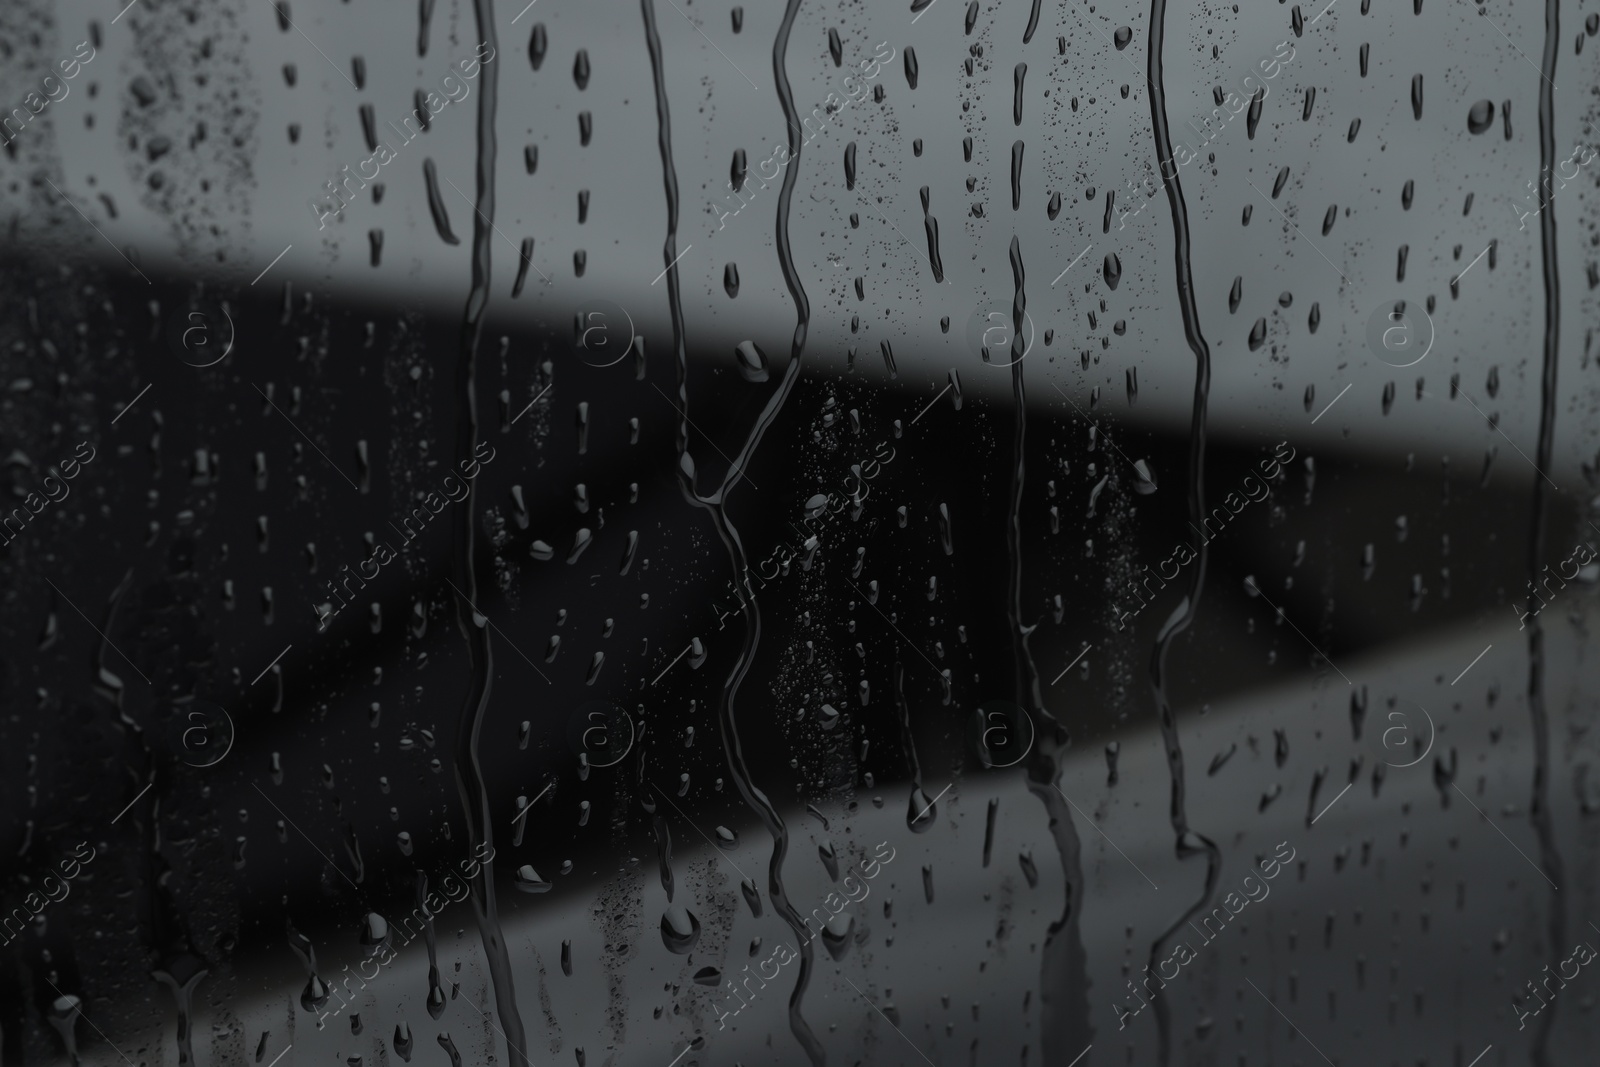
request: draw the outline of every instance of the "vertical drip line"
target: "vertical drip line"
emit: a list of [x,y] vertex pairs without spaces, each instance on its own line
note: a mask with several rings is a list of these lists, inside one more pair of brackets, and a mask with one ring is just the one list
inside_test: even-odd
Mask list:
[[1070,744],[1070,734],[1044,707],[1039,675],[1027,643],[1034,627],[1022,623],[1022,532],[1020,514],[1025,472],[1026,398],[1023,372],[1025,305],[1025,272],[1018,239],[1014,236],[1009,251],[1014,283],[1011,365],[1015,408],[1012,475],[1009,502],[1007,536],[1009,563],[1006,607],[1015,656],[1017,692],[1020,700],[1024,693],[1037,728],[1028,766],[1028,788],[1045,806],[1063,870],[1064,896],[1062,917],[1049,927],[1041,957],[1041,1060],[1047,1063],[1065,1062],[1080,1041],[1091,1041],[1088,999],[1087,956],[1081,938],[1079,898],[1082,890],[1081,844],[1058,781],[1062,771],[1062,756]]
[[[1541,865],[1553,885],[1548,923],[1549,949],[1553,959],[1566,943],[1563,864],[1556,844],[1548,799],[1550,737],[1545,695],[1544,634],[1537,615],[1528,628],[1528,704],[1535,754],[1529,814],[1539,842]],[[1554,206],[1549,197],[1540,217],[1541,255],[1545,300],[1541,397],[1536,463],[1539,472],[1551,470],[1556,409],[1560,302]],[[1546,33],[1541,64],[1542,78],[1539,101],[1541,175],[1548,175],[1555,163],[1553,85],[1559,37],[1559,0],[1545,0]],[[1543,477],[1534,479],[1529,521],[1528,560],[1530,584],[1538,583],[1542,568],[1542,544],[1545,531],[1545,483]],[[1532,1061],[1536,1067],[1548,1065],[1548,1041],[1557,1015],[1554,1010],[1541,1014],[1534,1041]]]
[[[457,620],[470,654],[470,680],[456,725],[454,767],[469,840],[475,856],[481,851],[492,857],[493,828],[491,804],[478,755],[482,724],[490,703],[493,660],[488,628],[473,607],[477,599],[474,565],[476,488],[468,479],[465,498],[452,513],[452,552]],[[481,86],[477,112],[476,197],[471,263],[471,285],[464,308],[455,367],[456,404],[456,453],[458,462],[472,459],[477,441],[476,354],[489,297],[496,144],[494,128],[497,98],[498,66],[491,66]],[[470,882],[475,917],[488,964],[511,1067],[528,1067],[525,1030],[516,1002],[510,958],[498,917],[492,859],[483,859],[479,875]],[[497,42],[491,0],[473,0],[479,38],[493,49]]]
[[1014,400],[1016,408],[1013,443],[1013,464],[1008,513],[1009,574],[1007,608],[1015,652],[1019,697],[1025,690],[1029,706],[1038,712],[1043,706],[1039,675],[1028,646],[1028,639],[1035,628],[1022,622],[1022,529],[1020,511],[1025,479],[1026,395],[1022,360],[1025,353],[1024,328],[1026,315],[1025,270],[1021,255],[1019,239],[1014,235],[1010,244],[1009,255],[1014,281],[1013,319],[1011,365]]
[[922,771],[915,747],[915,741],[908,704],[904,690],[904,668],[898,657],[898,645],[892,670],[894,686],[895,706],[901,732],[902,744],[905,750],[912,779],[912,798],[918,798],[923,794],[922,781]]
[[[1191,268],[1191,236],[1183,193],[1174,167],[1170,176],[1161,162],[1172,159],[1172,146],[1166,112],[1162,61],[1166,0],[1152,0],[1147,66],[1158,165],[1173,218],[1177,286],[1185,337],[1197,363],[1190,430],[1190,459],[1188,475],[1188,502],[1191,529],[1198,530],[1204,518],[1204,468],[1207,406],[1211,371],[1209,349],[1200,328]],[[1203,893],[1150,946],[1150,966],[1156,967],[1164,943],[1208,903],[1215,891],[1220,874],[1221,855],[1216,843],[1189,828],[1183,756],[1176,720],[1166,687],[1165,659],[1174,638],[1189,627],[1196,614],[1205,579],[1208,556],[1206,542],[1195,535],[1196,562],[1186,596],[1161,629],[1152,648],[1149,670],[1171,782],[1170,818],[1178,857],[1183,860],[1203,850],[1208,862]],[[1154,1000],[1159,1034],[1159,1063],[1171,1063],[1171,1014],[1165,997]]]
[[[750,586],[747,557],[737,529],[726,514],[726,496],[739,481],[768,429],[774,424],[799,376],[809,320],[809,306],[792,260],[787,225],[797,166],[788,165],[779,199],[776,238],[782,271],[799,313],[787,368],[717,489],[707,496],[696,490],[696,469],[688,450],[687,362],[684,323],[675,263],[678,191],[670,139],[670,122],[661,43],[652,0],[640,0],[652,70],[657,109],[658,135],[668,212],[668,231],[664,249],[677,375],[680,422],[677,438],[679,487],[689,504],[707,512],[727,552],[737,581],[751,595],[740,598],[745,630],[740,652],[719,696],[718,728],[730,771],[743,799],[757,812],[773,841],[768,890],[775,909],[796,934],[800,947],[800,965],[788,1006],[791,1029],[814,1067],[825,1067],[825,1049],[801,1013],[801,1004],[815,964],[814,950],[801,917],[789,899],[781,876],[789,845],[787,827],[771,799],[754,783],[744,756],[735,713],[737,691],[752,663],[760,640],[760,612]],[[782,60],[800,1],[789,0],[774,46],[773,58],[781,103],[790,122],[791,163],[798,155],[792,98]]]
[[202,968],[190,974],[182,984],[168,972],[160,970],[152,972],[152,976],[169,990],[175,1001],[177,1015],[175,1034],[179,1067],[190,1067],[195,1061],[193,1046],[193,1003],[195,991],[198,985],[210,972]]
[[[662,63],[662,53],[652,0],[640,0],[655,89],[659,150],[663,164],[663,179],[667,204],[667,230],[663,248],[676,373],[676,405],[679,413],[676,447],[681,460],[686,459],[689,429],[687,414],[687,365],[684,324],[677,266],[677,230],[679,218],[679,202],[678,185],[672,155],[669,112]],[[687,499],[694,500],[694,475],[692,470],[685,471],[680,464],[680,484]]]
[[[789,225],[792,195],[798,172],[798,166],[786,166],[778,200],[775,236],[781,271],[787,288],[796,305],[797,321],[791,345],[791,358],[797,363],[807,338],[810,313],[809,301],[794,265],[789,234]],[[801,131],[785,64],[785,55],[789,38],[800,4],[800,0],[787,0],[785,12],[774,46],[773,66],[779,101],[788,126],[789,160],[796,164],[804,143],[800,138]]]
[[1041,0],[1032,0],[1031,11],[1022,40],[1025,45],[1030,42],[1036,31],[1041,13]]

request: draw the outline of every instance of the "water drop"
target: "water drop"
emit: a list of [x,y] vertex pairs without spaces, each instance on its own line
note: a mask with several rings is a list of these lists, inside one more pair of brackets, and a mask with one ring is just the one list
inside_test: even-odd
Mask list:
[[829,874],[831,880],[835,882],[839,881],[839,867],[837,853],[831,841],[824,841],[818,848],[819,857]]
[[854,932],[855,916],[842,912],[832,916],[822,928],[821,937],[825,948],[834,960],[840,960],[848,950]]
[[1146,460],[1141,459],[1134,461],[1133,465],[1138,476],[1134,486],[1135,492],[1141,495],[1149,495],[1157,492],[1157,484]]
[[907,826],[913,833],[924,833],[932,827],[937,817],[937,807],[933,799],[927,796],[921,787],[914,785],[910,790],[907,813]]
[[735,350],[736,361],[741,375],[745,381],[752,383],[763,383],[769,380],[768,360],[764,352],[752,341],[747,339],[739,343]]
[[1116,253],[1112,252],[1106,255],[1103,264],[1103,277],[1108,287],[1112,290],[1116,290],[1120,282],[1122,271],[1120,260]]
[[700,923],[692,912],[680,905],[672,905],[665,910],[660,921],[660,931],[664,946],[674,954],[685,955],[691,952],[697,943],[701,932]]
[[444,199],[438,185],[437,170],[431,157],[425,159],[423,168],[429,208],[438,236],[448,245],[460,245],[460,240],[452,232]]
[[761,899],[758,889],[753,880],[746,879],[741,882],[741,890],[753,917],[759,919],[762,915],[762,906]]
[[1495,104],[1487,98],[1479,100],[1472,104],[1468,114],[1467,124],[1469,132],[1476,135],[1486,132],[1493,124],[1495,113]]
[[548,48],[548,41],[547,32],[543,23],[535,23],[530,36],[529,47],[529,57],[532,68],[536,73],[540,68]]
[[547,892],[552,888],[552,884],[542,879],[535,869],[531,865],[523,864],[514,873],[514,885],[518,890],[526,893],[535,894]]

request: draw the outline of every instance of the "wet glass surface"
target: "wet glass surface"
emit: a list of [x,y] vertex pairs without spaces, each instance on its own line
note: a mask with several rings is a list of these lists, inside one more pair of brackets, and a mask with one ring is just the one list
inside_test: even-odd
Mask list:
[[1595,47],[1600,18],[1578,2],[916,3],[267,0],[15,0],[0,10],[0,309],[0,798],[0,1063],[381,1067],[399,1062],[634,1065],[1559,1064],[1587,1062],[1596,1038],[1596,678],[1590,624],[1600,572]]

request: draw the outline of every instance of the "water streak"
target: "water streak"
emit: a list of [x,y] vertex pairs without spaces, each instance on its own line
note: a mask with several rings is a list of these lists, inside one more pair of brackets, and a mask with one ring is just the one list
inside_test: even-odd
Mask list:
[[[472,606],[478,601],[474,562],[476,486],[469,478],[466,497],[452,513],[452,552],[457,620],[470,655],[470,679],[457,722],[454,761],[455,778],[461,797],[468,839],[475,856],[486,855],[477,877],[470,881],[473,906],[512,1067],[527,1067],[525,1028],[516,1003],[511,962],[498,915],[494,881],[492,809],[478,754],[482,723],[489,707],[494,666],[489,632]],[[476,358],[490,288],[492,222],[495,204],[496,137],[494,128],[499,66],[486,67],[477,110],[476,195],[471,262],[471,286],[464,308],[455,368],[457,413],[456,456],[464,470],[477,445]],[[479,38],[494,50],[497,40],[491,0],[473,0]]]
[[910,789],[907,816],[908,827],[915,832],[922,832],[932,825],[932,821],[936,814],[935,806],[925,795],[922,783],[922,771],[917,754],[909,707],[904,690],[904,668],[897,655],[892,671],[896,714],[900,726],[902,746],[906,754],[912,779]]
[[[414,881],[417,910],[424,918],[423,931],[428,960],[427,993],[425,1000],[426,1007],[431,1017],[437,1019],[441,1017],[447,1003],[438,966],[437,940],[434,913],[427,907],[428,883],[427,875],[420,870],[415,873]],[[526,826],[525,822],[518,826]]]
[[790,360],[779,383],[714,493],[703,495],[697,491],[695,465],[687,449],[689,436],[686,344],[678,272],[675,264],[679,203],[661,44],[652,0],[640,0],[652,68],[668,218],[667,233],[663,249],[677,378],[679,482],[686,501],[708,513],[729,556],[737,583],[751,594],[740,600],[746,628],[741,650],[719,696],[718,723],[730,771],[743,799],[759,814],[774,843],[770,862],[768,892],[776,909],[795,933],[800,946],[800,964],[789,1004],[790,1027],[814,1067],[823,1067],[827,1059],[822,1044],[799,1011],[814,967],[814,951],[800,916],[789,899],[782,879],[782,865],[790,844],[786,826],[775,805],[754,782],[745,762],[733,704],[739,687],[753,661],[760,637],[760,619],[743,544],[725,509],[726,496],[739,481],[766,431],[775,421],[799,377],[809,322],[809,303],[794,266],[787,229],[801,146],[797,135],[800,130],[783,60],[800,0],[789,0],[773,48],[773,63],[780,101],[789,125],[789,159],[777,204],[776,240],[781,269],[797,310],[797,324],[792,338]]
[[[1559,888],[1565,878],[1562,860],[1557,847],[1547,793],[1550,773],[1550,738],[1545,696],[1544,634],[1537,615],[1528,626],[1528,705],[1535,750],[1529,817],[1538,838],[1541,866],[1552,885],[1548,925],[1548,949],[1553,965],[1567,945],[1564,892]],[[1560,300],[1554,205],[1548,202],[1540,215],[1541,257],[1545,299],[1540,417],[1535,465],[1541,473],[1551,470],[1556,409]],[[1559,0],[1545,0],[1545,41],[1540,69],[1544,74],[1540,88],[1539,119],[1541,175],[1549,175],[1555,164],[1553,84],[1559,39]],[[1536,584],[1541,577],[1545,518],[1545,481],[1543,477],[1534,479],[1529,521],[1528,562],[1530,583]],[[1532,1051],[1534,1067],[1547,1067],[1549,1038],[1556,1019],[1556,1009],[1541,1013]]]
[[[1220,877],[1221,852],[1213,841],[1192,831],[1187,820],[1183,753],[1166,685],[1165,659],[1173,639],[1193,622],[1204,585],[1208,556],[1206,542],[1196,534],[1194,548],[1196,558],[1185,598],[1162,627],[1153,646],[1149,670],[1171,782],[1170,820],[1180,860],[1203,851],[1208,862],[1203,893],[1150,945],[1150,968],[1156,968],[1166,941],[1209,903]],[[1188,502],[1191,527],[1197,530],[1204,517],[1204,468],[1207,406],[1211,371],[1209,348],[1200,329],[1191,268],[1191,236],[1185,203],[1176,168],[1159,167],[1172,215],[1178,293],[1185,336],[1197,362],[1191,419],[1188,482]],[[1166,0],[1152,0],[1147,66],[1154,136],[1158,160],[1170,160],[1173,151],[1166,113],[1162,59]],[[1171,1014],[1165,997],[1154,999],[1159,1035],[1159,1063],[1169,1065],[1171,1052]]]
[[1035,627],[1022,622],[1022,529],[1021,506],[1025,480],[1026,396],[1023,372],[1025,308],[1025,272],[1018,239],[1014,236],[1009,250],[1014,283],[1011,365],[1015,412],[1012,476],[1008,517],[1008,557],[1007,614],[1015,652],[1017,692],[1034,717],[1037,733],[1028,766],[1028,789],[1044,803],[1063,870],[1064,898],[1062,917],[1050,925],[1041,956],[1041,1020],[1042,1062],[1067,1062],[1070,1049],[1091,1040],[1088,1000],[1087,956],[1081,939],[1079,900],[1083,890],[1081,846],[1065,797],[1057,785],[1071,734],[1044,707],[1039,675],[1027,642]]

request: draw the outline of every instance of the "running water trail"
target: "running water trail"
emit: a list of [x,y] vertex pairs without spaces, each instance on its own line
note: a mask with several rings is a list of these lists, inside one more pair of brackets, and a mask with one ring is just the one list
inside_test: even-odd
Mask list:
[[1026,697],[1037,728],[1028,766],[1028,788],[1045,805],[1051,834],[1061,859],[1064,883],[1063,915],[1049,927],[1041,956],[1041,1062],[1064,1063],[1079,1043],[1092,1041],[1089,1019],[1087,957],[1081,937],[1079,899],[1083,885],[1080,843],[1071,812],[1057,784],[1071,735],[1044,707],[1038,672],[1027,644],[1034,627],[1022,623],[1022,531],[1020,510],[1025,476],[1026,400],[1023,372],[1025,305],[1025,273],[1018,239],[1014,236],[1009,250],[1014,284],[1011,366],[1016,418],[1013,442],[1013,470],[1008,518],[1008,556],[1007,614],[1015,649],[1017,693]]
[[208,976],[210,970],[199,966],[198,958],[187,954],[179,958],[183,965],[176,976],[163,969],[152,971],[152,977],[168,989],[175,1001],[176,1013],[175,1039],[178,1052],[178,1067],[189,1067],[196,1062],[193,1049],[194,1011],[194,994],[199,983]]
[[908,798],[907,827],[915,833],[922,833],[931,827],[937,816],[936,805],[926,796],[922,783],[922,771],[917,754],[909,707],[904,690],[904,668],[898,657],[898,643],[896,649],[896,659],[892,667],[892,672],[896,714],[900,728],[902,744],[906,754],[912,779]]
[[1041,0],[1032,0],[1030,15],[1022,39],[1024,45],[1028,44],[1036,32],[1041,12]]
[[[1547,799],[1550,762],[1550,740],[1544,688],[1544,635],[1537,614],[1528,626],[1528,704],[1535,749],[1535,758],[1529,816],[1539,842],[1541,866],[1552,884],[1548,949],[1554,962],[1567,945],[1564,894],[1560,887],[1565,878]],[[1551,468],[1556,401],[1560,304],[1554,204],[1548,202],[1540,215],[1541,255],[1545,297],[1545,318],[1540,415],[1536,461],[1541,476],[1533,481],[1528,549],[1529,583],[1538,583],[1542,568],[1542,543],[1545,531],[1545,481],[1542,474]],[[1559,0],[1545,0],[1546,33],[1541,64],[1543,75],[1539,99],[1540,175],[1549,175],[1555,164],[1553,86],[1559,37]],[[1555,1009],[1541,1014],[1534,1040],[1532,1063],[1537,1067],[1548,1065],[1548,1042],[1556,1017]]]
[[418,49],[419,58],[426,56],[429,40],[430,23],[435,5],[435,0],[420,0],[419,18]]
[[[1211,372],[1210,353],[1199,325],[1191,268],[1191,237],[1184,198],[1175,167],[1170,178],[1159,163],[1172,158],[1172,145],[1165,109],[1164,76],[1162,61],[1166,0],[1152,0],[1147,66],[1157,158],[1172,213],[1178,292],[1185,336],[1197,362],[1191,424],[1188,500],[1191,528],[1196,531],[1196,561],[1185,598],[1161,628],[1152,650],[1149,670],[1171,782],[1170,820],[1180,861],[1203,851],[1208,861],[1203,893],[1151,945],[1149,967],[1156,968],[1166,941],[1210,902],[1219,880],[1221,857],[1215,842],[1191,830],[1187,817],[1183,754],[1166,684],[1165,659],[1173,639],[1193,622],[1203,588],[1208,560],[1207,546],[1197,531],[1204,517],[1204,467],[1207,405]],[[1154,998],[1159,1035],[1159,1061],[1164,1067],[1171,1062],[1171,1015],[1166,998]]]
[[696,488],[696,467],[688,451],[687,357],[676,248],[679,207],[661,43],[652,0],[640,0],[652,68],[668,221],[663,249],[677,378],[679,485],[688,503],[708,512],[729,556],[737,583],[750,595],[741,598],[746,631],[739,655],[723,687],[718,704],[719,729],[730,772],[745,802],[757,811],[774,842],[769,868],[769,894],[776,910],[796,934],[800,947],[800,964],[788,1007],[791,1029],[814,1067],[823,1067],[827,1059],[822,1044],[801,1014],[801,1003],[814,967],[814,951],[800,916],[788,898],[782,878],[782,866],[789,847],[788,830],[779,812],[749,774],[739,735],[734,704],[737,691],[753,661],[760,638],[760,613],[750,581],[746,554],[737,530],[726,514],[725,497],[739,481],[766,431],[775,421],[799,377],[809,322],[809,303],[794,266],[788,234],[791,198],[798,170],[798,122],[783,60],[800,0],[789,0],[774,44],[773,65],[781,105],[788,121],[790,157],[777,204],[776,240],[781,270],[798,312],[789,362],[779,383],[714,493],[702,496]]
[[419,870],[414,875],[414,885],[418,911],[424,918],[423,931],[428,960],[427,993],[425,1000],[426,1009],[432,1018],[437,1019],[441,1017],[448,1002],[442,983],[438,966],[437,938],[434,913],[427,907],[428,879],[425,873]]
[[[525,1031],[516,1003],[511,962],[498,915],[494,883],[492,810],[478,755],[482,723],[490,702],[493,660],[487,623],[471,606],[477,602],[474,562],[476,487],[469,479],[466,498],[452,512],[452,551],[457,619],[470,655],[470,682],[458,719],[455,742],[454,771],[463,806],[468,840],[475,858],[486,854],[478,876],[470,881],[474,912],[490,974],[511,1067],[528,1067]],[[455,369],[457,401],[456,454],[459,463],[471,460],[477,441],[476,386],[476,354],[489,297],[496,144],[494,128],[499,67],[491,65],[481,84],[477,116],[476,193],[471,260],[471,286],[464,309]],[[494,51],[497,43],[491,0],[473,0],[478,37]]]

